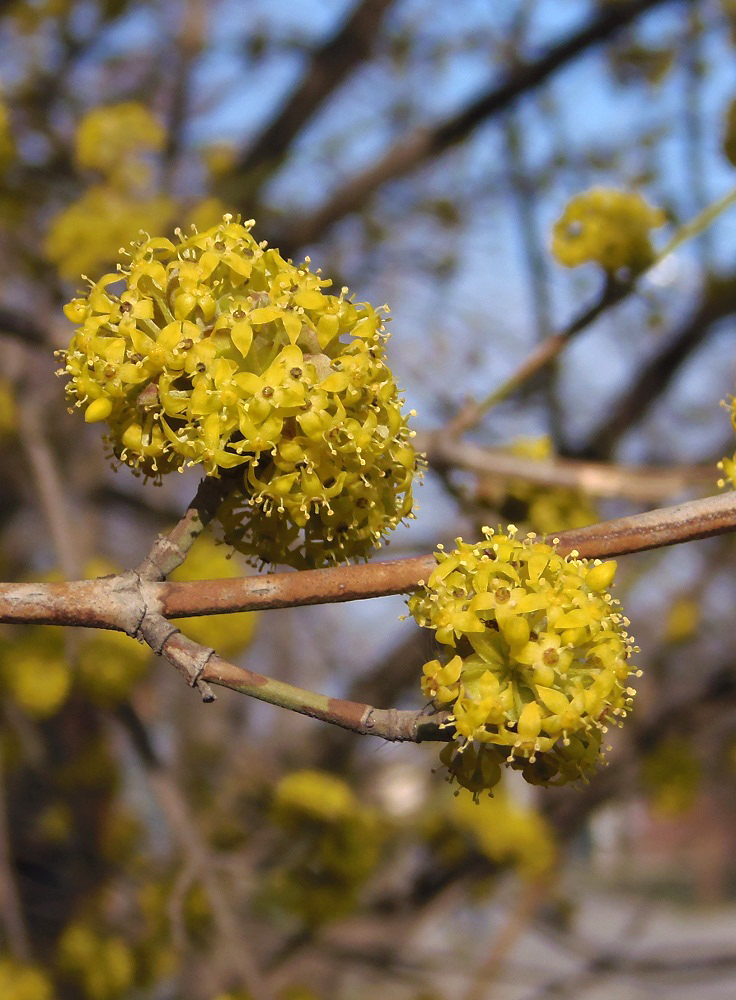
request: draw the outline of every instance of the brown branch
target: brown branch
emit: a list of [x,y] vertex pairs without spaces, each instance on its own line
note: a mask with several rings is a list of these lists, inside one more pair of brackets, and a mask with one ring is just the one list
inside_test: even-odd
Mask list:
[[544,879],[537,878],[529,881],[522,885],[499,932],[493,936],[488,954],[474,974],[463,1000],[489,1000],[494,992],[493,988],[510,954],[528,928],[549,895],[550,884]]
[[[448,740],[451,732],[442,715],[428,716],[423,712],[376,709],[371,705],[326,697],[237,667],[184,635],[163,616],[179,617],[265,607],[284,607],[307,603],[344,601],[415,589],[433,568],[433,555],[392,562],[277,575],[271,577],[185,583],[155,582],[131,571],[120,576],[66,584],[21,584],[0,586],[0,621],[25,621],[89,625],[94,617],[102,627],[116,628],[144,639],[153,650],[171,662],[192,687],[198,687],[205,700],[212,700],[211,683],[365,735],[370,734],[392,741]],[[554,540],[560,552],[587,556],[613,556],[711,536],[736,529],[736,495],[731,493],[562,533]]]
[[313,718],[333,724],[361,735],[371,735],[392,742],[448,741],[452,735],[452,727],[442,728],[445,717],[440,714],[427,715],[424,711],[388,709],[379,709],[372,706],[307,691],[284,682],[274,680],[233,665],[215,654],[208,660],[202,676],[206,681]]
[[[411,591],[427,578],[435,564],[433,556],[421,556],[396,561],[241,579],[203,581],[195,583],[168,582],[158,585],[162,612],[167,617],[183,617],[233,611],[279,608],[316,603],[337,603]],[[736,494],[728,493],[559,533],[557,550],[566,554],[574,550],[585,558],[609,558],[717,535],[736,530]],[[0,621],[2,609],[0,589]]]
[[[156,599],[160,601],[161,613],[168,618],[196,616],[214,613],[214,607],[230,610],[246,600],[250,611],[328,603],[339,603],[405,593],[416,588],[420,579],[427,579],[436,563],[432,554],[405,559],[348,566],[223,580],[199,581],[192,585],[168,582],[156,592]],[[225,586],[230,581],[232,588]]]
[[348,74],[369,57],[373,48],[381,21],[394,0],[360,0],[338,31],[312,54],[304,75],[294,90],[288,96],[276,116],[252,142],[222,182],[223,191],[229,199],[243,199],[244,188],[252,198],[255,190],[244,176],[278,164],[283,158],[292,142],[316,111]]
[[25,922],[22,905],[15,878],[7,810],[5,770],[2,753],[0,756],[0,919],[3,924],[9,950],[14,957],[20,961],[30,961],[31,951],[29,937]]
[[415,443],[418,449],[426,454],[430,466],[438,468],[458,468],[501,481],[520,479],[542,486],[577,489],[593,496],[611,498],[621,497],[644,503],[655,503],[689,489],[707,489],[712,487],[715,476],[713,466],[627,467],[606,463],[552,457],[545,460],[537,460],[515,455],[508,450],[484,447],[448,438],[445,431],[428,434],[418,434]]
[[164,62],[161,68],[164,81],[170,81],[168,100],[169,104],[166,125],[167,136],[163,156],[166,183],[172,186],[176,167],[182,147],[184,131],[186,127],[193,73],[196,61],[202,50],[207,30],[207,5],[205,0],[187,0],[181,16],[179,32],[172,47],[172,57],[168,66]]
[[[432,554],[387,562],[234,579],[181,582],[142,580],[133,572],[97,580],[54,583],[0,584],[0,623],[69,624],[126,631],[130,635],[138,635],[145,615],[175,618],[326,603],[337,603],[409,592],[426,580],[435,563]],[[736,493],[730,492],[555,534],[558,552],[569,553],[576,550],[582,558],[610,558],[736,531]],[[153,649],[164,640],[160,622],[152,638]]]
[[625,0],[615,4],[607,4],[582,28],[555,45],[535,61],[514,69],[500,83],[489,88],[460,112],[433,126],[418,129],[412,134],[405,136],[373,166],[338,189],[329,201],[313,215],[293,223],[287,231],[279,234],[276,243],[283,252],[293,253],[300,246],[313,242],[330,226],[346,215],[362,207],[382,184],[404,175],[463,140],[477,127],[510,106],[516,99],[540,86],[565,64],[603,42],[647,12],[671,0]]
[[206,477],[201,481],[196,494],[185,513],[172,530],[157,537],[149,553],[135,571],[141,578],[147,580],[163,580],[179,566],[183,563],[189,550],[206,526],[211,522],[224,498],[236,485],[236,479],[232,475],[219,478]]

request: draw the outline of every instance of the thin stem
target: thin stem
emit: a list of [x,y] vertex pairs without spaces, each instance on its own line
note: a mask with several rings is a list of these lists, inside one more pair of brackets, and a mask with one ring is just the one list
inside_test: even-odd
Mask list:
[[682,225],[666,245],[645,274],[649,272],[669,256],[683,244],[692,238],[701,234],[725,211],[736,203],[736,187],[724,196],[707,207],[689,222]]
[[638,287],[644,277],[649,274],[685,242],[705,231],[719,216],[736,202],[736,187],[723,197],[707,207],[687,223],[683,224],[646,269],[625,282],[609,279],[598,301],[582,313],[562,330],[548,338],[528,356],[515,372],[496,389],[480,401],[468,403],[448,426],[447,434],[456,437],[475,426],[489,409],[505,400],[558,356],[571,339],[589,326],[604,312],[630,296]]
[[191,547],[202,532],[213,519],[224,497],[237,485],[233,476],[222,476],[221,478],[205,477],[200,483],[196,494],[181,519],[168,533],[157,536],[151,550],[136,570],[140,577],[147,580],[163,580],[179,566],[183,563]]
[[344,728],[361,735],[373,735],[392,742],[448,741],[451,737],[452,727],[441,727],[446,717],[442,714],[427,715],[424,711],[387,709],[377,709],[370,705],[326,696],[238,667],[177,631],[167,639],[161,652],[184,676],[196,675],[199,683],[204,682],[221,686],[264,702]]
[[656,503],[686,490],[711,488],[714,481],[713,465],[626,467],[610,463],[552,457],[540,460],[519,456],[506,449],[485,447],[447,438],[443,431],[433,434],[420,434],[415,440],[417,448],[425,454],[430,465],[439,472],[449,468],[457,468],[473,472],[479,477],[492,478],[493,483],[519,479],[538,485],[582,490],[589,495],[601,497],[623,497],[644,503]]
[[21,438],[31,469],[56,555],[63,573],[67,578],[72,579],[79,576],[82,570],[79,557],[79,547],[74,538],[69,508],[55,459],[40,425],[40,416],[37,403],[32,398],[21,403],[20,410]]
[[169,826],[170,831],[185,856],[185,868],[199,879],[207,897],[216,927],[219,943],[224,952],[230,974],[234,973],[255,1000],[274,1000],[274,996],[259,969],[247,938],[227,896],[225,887],[221,882],[209,847],[199,831],[195,818],[181,790],[156,756],[142,721],[128,706],[124,713],[119,714],[118,718],[145,769],[150,784]]
[[509,378],[482,400],[468,403],[447,426],[446,431],[448,436],[458,437],[475,426],[489,409],[505,400],[558,356],[572,338],[590,325],[603,313],[615,304],[623,300],[633,289],[633,283],[627,283],[608,281],[598,301],[585,310],[560,331],[545,339],[525,360]]
[[544,879],[535,879],[527,882],[520,890],[505,924],[494,938],[487,956],[475,974],[463,1000],[491,1000],[494,985],[510,952],[518,942],[523,933],[527,931],[535,916],[548,894],[549,886]]

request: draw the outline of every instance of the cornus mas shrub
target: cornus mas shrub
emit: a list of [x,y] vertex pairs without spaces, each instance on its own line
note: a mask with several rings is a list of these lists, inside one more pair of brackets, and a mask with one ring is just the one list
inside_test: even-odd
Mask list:
[[301,568],[366,557],[402,519],[413,516],[412,479],[417,461],[399,391],[385,360],[383,320],[374,308],[325,291],[330,283],[304,266],[298,267],[251,236],[252,222],[241,223],[226,215],[220,225],[172,241],[162,238],[146,239],[132,248],[129,264],[91,284],[87,294],[72,301],[64,311],[79,326],[64,357],[68,397],[90,422],[105,421],[115,458],[148,476],[159,477],[172,470],[200,464],[209,477],[240,469],[242,488],[234,492],[221,515],[226,540],[255,563],[282,563]]
[[[66,315],[79,325],[64,358],[68,397],[90,422],[107,422],[107,439],[117,460],[156,480],[169,471],[199,464],[207,477],[233,477],[218,514],[225,540],[256,563],[307,567],[367,557],[387,533],[412,512],[412,481],[417,461],[397,385],[385,361],[383,323],[376,309],[327,292],[329,282],[252,238],[251,226],[226,215],[218,226],[172,240],[148,237],[132,247],[128,264],[103,277],[66,307]],[[424,664],[423,690],[437,712],[445,712],[449,743],[441,755],[451,778],[475,793],[494,788],[506,763],[537,784],[563,783],[584,776],[598,761],[607,724],[625,717],[634,691],[627,685],[632,647],[619,606],[607,593],[617,565],[563,556],[531,534],[521,540],[513,526],[505,533],[484,528],[484,541],[437,554],[438,565],[424,588],[408,601],[411,612],[453,654]]]

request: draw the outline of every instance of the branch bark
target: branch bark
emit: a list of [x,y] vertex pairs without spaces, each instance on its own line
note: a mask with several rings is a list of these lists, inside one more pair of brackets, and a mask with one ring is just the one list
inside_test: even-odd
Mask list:
[[415,444],[426,456],[431,467],[461,469],[501,481],[520,479],[542,486],[577,489],[593,496],[608,498],[622,497],[642,503],[656,503],[689,489],[709,489],[716,478],[713,466],[702,465],[671,467],[626,467],[604,462],[587,461],[554,457],[542,461],[518,456],[507,450],[488,448],[448,438],[445,432],[416,435]]
[[[77,625],[120,630],[137,636],[146,615],[175,618],[350,601],[411,592],[427,579],[435,564],[434,556],[430,554],[406,559],[236,579],[178,582],[142,579],[134,572],[95,580],[60,583],[0,583],[0,622],[8,623]],[[736,494],[731,492],[558,533],[553,540],[562,554],[575,551],[583,558],[611,558],[736,531]]]
[[0,306],[0,334],[14,337],[27,344],[38,346],[47,346],[49,342],[49,337],[47,332],[33,320],[29,316],[4,306]]

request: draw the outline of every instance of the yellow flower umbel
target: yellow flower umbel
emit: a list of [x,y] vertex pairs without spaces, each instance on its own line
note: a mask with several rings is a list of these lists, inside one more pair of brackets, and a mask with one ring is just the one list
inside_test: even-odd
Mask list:
[[154,230],[168,230],[175,213],[175,202],[166,194],[157,192],[155,155],[163,151],[167,132],[146,107],[138,102],[124,102],[91,110],[81,118],[76,128],[74,154],[78,169],[99,175],[92,184],[53,218],[44,243],[44,252],[65,279],[75,280],[80,273],[99,271],[117,259],[120,247],[134,239],[144,225]]
[[53,262],[64,280],[75,281],[80,273],[97,272],[116,259],[120,246],[128,242],[145,226],[167,230],[175,210],[174,202],[169,197],[130,194],[105,184],[93,184],[54,218],[44,243],[44,251],[49,260]]
[[[736,489],[736,453],[731,457],[725,457],[717,464],[717,468],[722,474],[717,482],[718,488],[724,488],[727,484]],[[732,427],[736,432],[736,396],[732,396],[721,402],[721,405],[730,411],[729,415]]]
[[471,838],[477,849],[495,865],[515,868],[522,877],[533,879],[550,873],[556,859],[556,846],[552,829],[540,811],[533,806],[517,802],[502,784],[492,799],[487,796],[483,802],[474,804],[470,796],[463,794],[454,797],[447,810],[447,824]]
[[458,783],[477,793],[498,783],[504,761],[520,771],[531,783],[560,784],[582,776],[599,760],[602,735],[608,723],[625,717],[635,691],[626,684],[632,669],[628,659],[633,650],[618,603],[606,592],[615,575],[616,563],[564,557],[531,535],[519,540],[512,525],[505,534],[484,527],[484,541],[471,545],[458,538],[456,551],[436,554],[438,564],[424,589],[409,600],[409,607],[418,624],[435,629],[438,641],[455,653],[449,658],[424,664],[423,690],[438,710],[446,710],[456,735],[440,757]]
[[0,92],[0,170],[3,170],[13,159],[15,150],[7,107]]
[[93,1000],[117,1000],[129,995],[135,979],[135,965],[133,951],[120,935],[101,932],[92,922],[78,921],[67,926],[57,944],[58,967],[62,978],[78,988],[81,996]]
[[362,887],[377,866],[384,838],[378,813],[358,800],[348,785],[339,777],[317,770],[302,770],[286,775],[276,786],[271,812],[272,820],[279,832],[276,850],[277,862],[270,874],[266,891],[267,902],[299,916],[309,928],[343,917],[356,907]]
[[23,963],[8,954],[0,954],[0,995],[7,1000],[53,1000],[55,993],[53,985],[45,971],[38,967]]
[[226,215],[218,226],[180,238],[178,246],[166,238],[148,239],[133,247],[130,263],[92,285],[88,293],[67,305],[66,315],[79,326],[64,357],[68,397],[84,409],[87,422],[106,421],[115,456],[148,476],[200,464],[207,475],[217,476],[236,467],[243,468],[243,488],[220,513],[227,540],[256,563],[281,562],[299,567],[366,557],[387,532],[412,513],[411,483],[416,460],[398,388],[385,361],[383,323],[377,310],[323,290],[330,284],[304,266],[298,267],[252,237],[250,227]]
[[580,194],[571,199],[553,230],[552,253],[559,263],[567,267],[574,267],[587,262],[596,262],[610,275],[624,268],[633,274],[639,273],[650,265],[655,257],[650,238],[650,230],[665,223],[664,212],[651,206],[639,193],[599,187]]
[[98,171],[108,177],[116,177],[122,169],[129,170],[132,164],[142,160],[147,154],[162,151],[166,141],[166,130],[144,105],[137,102],[123,102],[118,104],[95,108],[88,112],[78,123],[75,138],[75,159],[79,167]]

